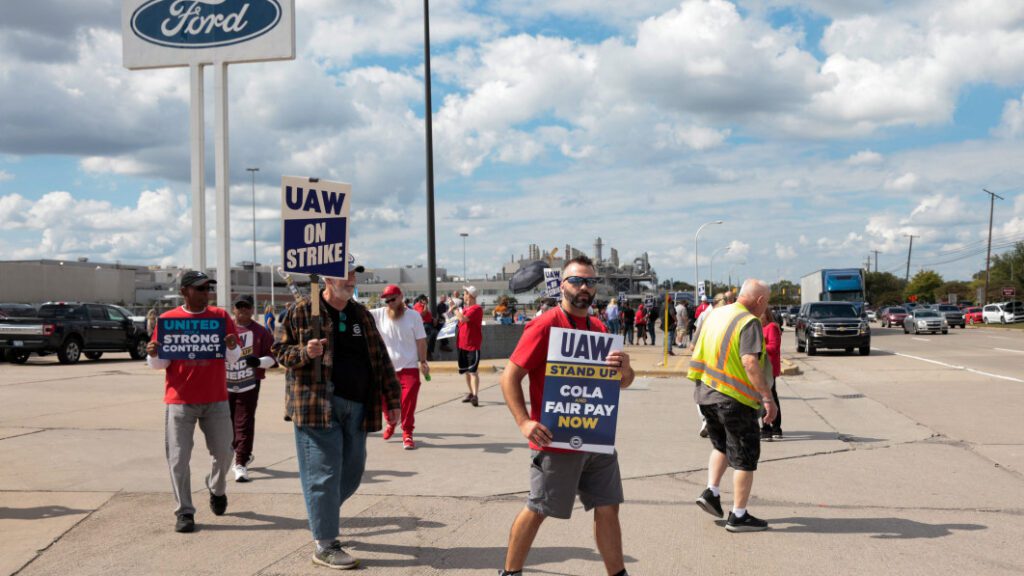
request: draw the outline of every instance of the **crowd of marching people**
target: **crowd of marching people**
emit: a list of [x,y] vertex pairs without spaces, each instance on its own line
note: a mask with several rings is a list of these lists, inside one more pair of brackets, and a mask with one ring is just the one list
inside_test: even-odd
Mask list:
[[[442,349],[453,344],[467,388],[463,401],[477,408],[484,313],[476,287],[467,286],[432,307],[424,296],[409,301],[397,284],[383,290],[380,307],[369,309],[355,299],[356,274],[364,268],[350,260],[348,278],[324,278],[324,288],[292,304],[281,317],[266,309],[263,327],[255,319],[257,312],[251,296],[241,296],[232,303],[232,313],[208,304],[216,281],[202,272],[188,271],[179,279],[184,305],[162,314],[159,319],[209,320],[224,323],[224,355],[212,360],[169,359],[160,357],[160,325],[153,317],[147,364],[165,372],[165,445],[175,505],[176,532],[194,532],[196,508],[192,500],[190,463],[195,427],[200,427],[212,459],[205,481],[211,513],[222,516],[228,508],[227,479],[247,483],[254,454],[256,407],[268,367],[285,368],[285,419],[292,423],[301,485],[314,546],[312,562],[333,569],[355,569],[360,563],[338,541],[341,505],[358,490],[365,470],[368,434],[379,432],[386,442],[400,430],[404,449],[415,450],[415,414],[421,381],[431,379],[430,360],[444,326],[458,324],[452,338],[440,338]],[[696,385],[694,398],[703,421],[700,435],[711,440],[707,485],[695,504],[718,519],[724,517],[719,486],[727,467],[733,467],[734,503],[724,527],[732,533],[765,530],[768,524],[746,510],[762,442],[783,437],[774,380],[779,374],[779,327],[767,306],[769,292],[766,283],[748,279],[736,297],[730,291],[702,301],[693,310],[683,301],[664,311],[655,304],[613,300],[595,308],[598,281],[593,263],[585,255],[571,260],[562,269],[561,300],[546,302],[530,321],[506,299],[492,314],[499,323],[526,322],[526,326],[501,378],[501,388],[509,411],[532,450],[529,497],[512,524],[502,576],[518,576],[544,519],[570,517],[577,495],[594,517],[596,543],[609,576],[626,576],[618,511],[624,500],[617,452],[606,454],[552,448],[552,433],[540,421],[549,333],[554,327],[623,335],[627,345],[654,345],[658,325],[668,338],[667,347],[687,347],[692,355],[686,377]],[[612,349],[604,361],[621,374],[620,387],[628,387],[636,377],[627,351]]]

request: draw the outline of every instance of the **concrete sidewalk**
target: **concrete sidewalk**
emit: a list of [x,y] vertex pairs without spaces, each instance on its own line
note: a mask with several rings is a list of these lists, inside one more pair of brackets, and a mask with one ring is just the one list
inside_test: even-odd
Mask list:
[[[627,501],[621,511],[627,566],[634,575],[721,574],[1021,574],[1024,563],[1011,543],[1024,541],[1024,480],[1011,452],[996,462],[973,448],[972,435],[984,431],[984,420],[957,420],[957,436],[946,430],[943,404],[924,404],[913,419],[896,407],[922,393],[917,385],[886,386],[886,404],[850,384],[868,365],[854,358],[815,357],[814,362],[800,362],[805,374],[780,380],[786,440],[764,445],[750,510],[772,522],[768,533],[733,535],[692,504],[704,484],[709,442],[698,437],[692,385],[681,378],[640,378],[621,398],[618,443]],[[37,575],[185,574],[258,575],[327,574],[310,563],[312,548],[297,474],[291,426],[283,421],[283,374],[274,372],[264,385],[258,414],[253,483],[228,485],[228,514],[215,518],[205,505],[203,490],[196,493],[198,532],[187,535],[173,533],[173,503],[163,451],[162,374],[118,356],[65,368],[49,358],[33,358],[27,366],[0,364],[0,569],[0,574]],[[480,408],[459,402],[466,389],[462,378],[435,367],[435,378],[422,387],[415,434],[420,449],[404,452],[399,441],[370,436],[367,471],[360,491],[343,507],[342,540],[369,573],[386,575],[493,574],[502,564],[509,527],[528,490],[529,451],[502,402],[497,372],[483,372]],[[603,575],[603,567],[592,540],[592,518],[577,505],[571,521],[549,520],[542,528],[528,561],[527,574]],[[1006,387],[1005,401],[992,407],[969,395],[958,398],[958,410],[1018,411],[1024,400],[1024,387]],[[902,357],[872,357],[886,379],[916,378],[922,370]],[[193,486],[200,487],[209,461],[199,435],[192,461]],[[982,387],[980,377],[960,374],[940,386]],[[632,348],[639,370],[656,355]],[[730,475],[726,475],[723,504],[732,503]],[[667,368],[678,371],[688,359],[683,356]]]

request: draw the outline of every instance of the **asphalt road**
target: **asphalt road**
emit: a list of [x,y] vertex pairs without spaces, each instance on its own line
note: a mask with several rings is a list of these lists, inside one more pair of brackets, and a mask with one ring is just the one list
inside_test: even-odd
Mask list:
[[904,334],[900,328],[873,328],[872,347],[878,351],[895,353],[926,362],[979,372],[1024,383],[1024,331],[1000,328],[984,328],[950,329],[949,334]]
[[[783,351],[803,372],[778,380],[786,439],[763,445],[750,508],[772,524],[768,533],[733,535],[692,503],[705,484],[708,441],[698,437],[692,385],[681,376],[641,379],[621,397],[617,437],[626,500],[621,513],[627,566],[632,574],[663,576],[684,574],[1017,575],[1024,573],[1024,559],[1016,550],[1024,539],[1024,372],[1024,332],[972,328],[916,338],[899,330],[873,328],[872,354],[866,357],[826,351],[812,357],[795,352],[792,329],[785,329]],[[274,371],[265,383],[257,416],[256,457],[249,484],[229,484],[229,513],[215,518],[202,505],[202,488],[196,491],[199,531],[191,535],[174,534],[171,496],[163,450],[162,374],[117,354],[64,367],[54,357],[32,358],[27,365],[0,364],[0,567],[0,574],[36,575],[187,574],[258,576],[326,574],[310,564],[311,545],[299,483],[291,427],[281,420],[283,374]],[[417,413],[418,450],[410,452],[373,434],[363,485],[342,510],[342,539],[364,563],[363,572],[384,575],[493,574],[502,562],[510,524],[527,492],[530,454],[502,402],[497,372],[483,373],[480,408],[459,402],[466,388],[460,376],[439,371],[421,393]],[[591,517],[577,505],[570,521],[545,521],[529,559],[527,574],[591,575],[604,573],[593,543]],[[192,461],[193,487],[200,487],[209,459],[198,436]],[[662,359],[656,348],[631,348],[636,358],[653,366]],[[668,366],[682,372],[689,358],[677,355]],[[723,505],[732,501],[729,475],[723,483]]]

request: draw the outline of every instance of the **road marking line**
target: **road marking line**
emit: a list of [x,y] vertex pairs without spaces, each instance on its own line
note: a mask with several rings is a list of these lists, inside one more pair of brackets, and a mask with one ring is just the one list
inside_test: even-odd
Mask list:
[[930,359],[878,348],[872,349],[882,352],[890,353],[899,356],[934,364],[953,369],[962,370],[981,375],[1020,383],[1024,383],[1024,380],[1013,377],[990,373],[963,366],[946,363]]
[[1020,353],[1024,354],[1024,350],[1005,349],[1003,348],[994,348],[994,350],[1000,351],[1011,352]]
[[1010,340],[1011,338],[999,336],[985,336],[988,338],[995,339]]
[[926,342],[930,342],[931,340],[929,339],[917,337],[912,337],[912,340],[922,341]]

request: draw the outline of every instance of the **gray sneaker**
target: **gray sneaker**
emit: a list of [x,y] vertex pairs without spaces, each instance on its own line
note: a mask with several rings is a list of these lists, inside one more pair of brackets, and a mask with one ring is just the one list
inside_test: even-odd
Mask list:
[[354,558],[343,550],[339,541],[335,540],[327,547],[322,550],[317,545],[312,558],[313,563],[321,565],[329,568],[343,570],[356,569],[359,565],[359,560]]

